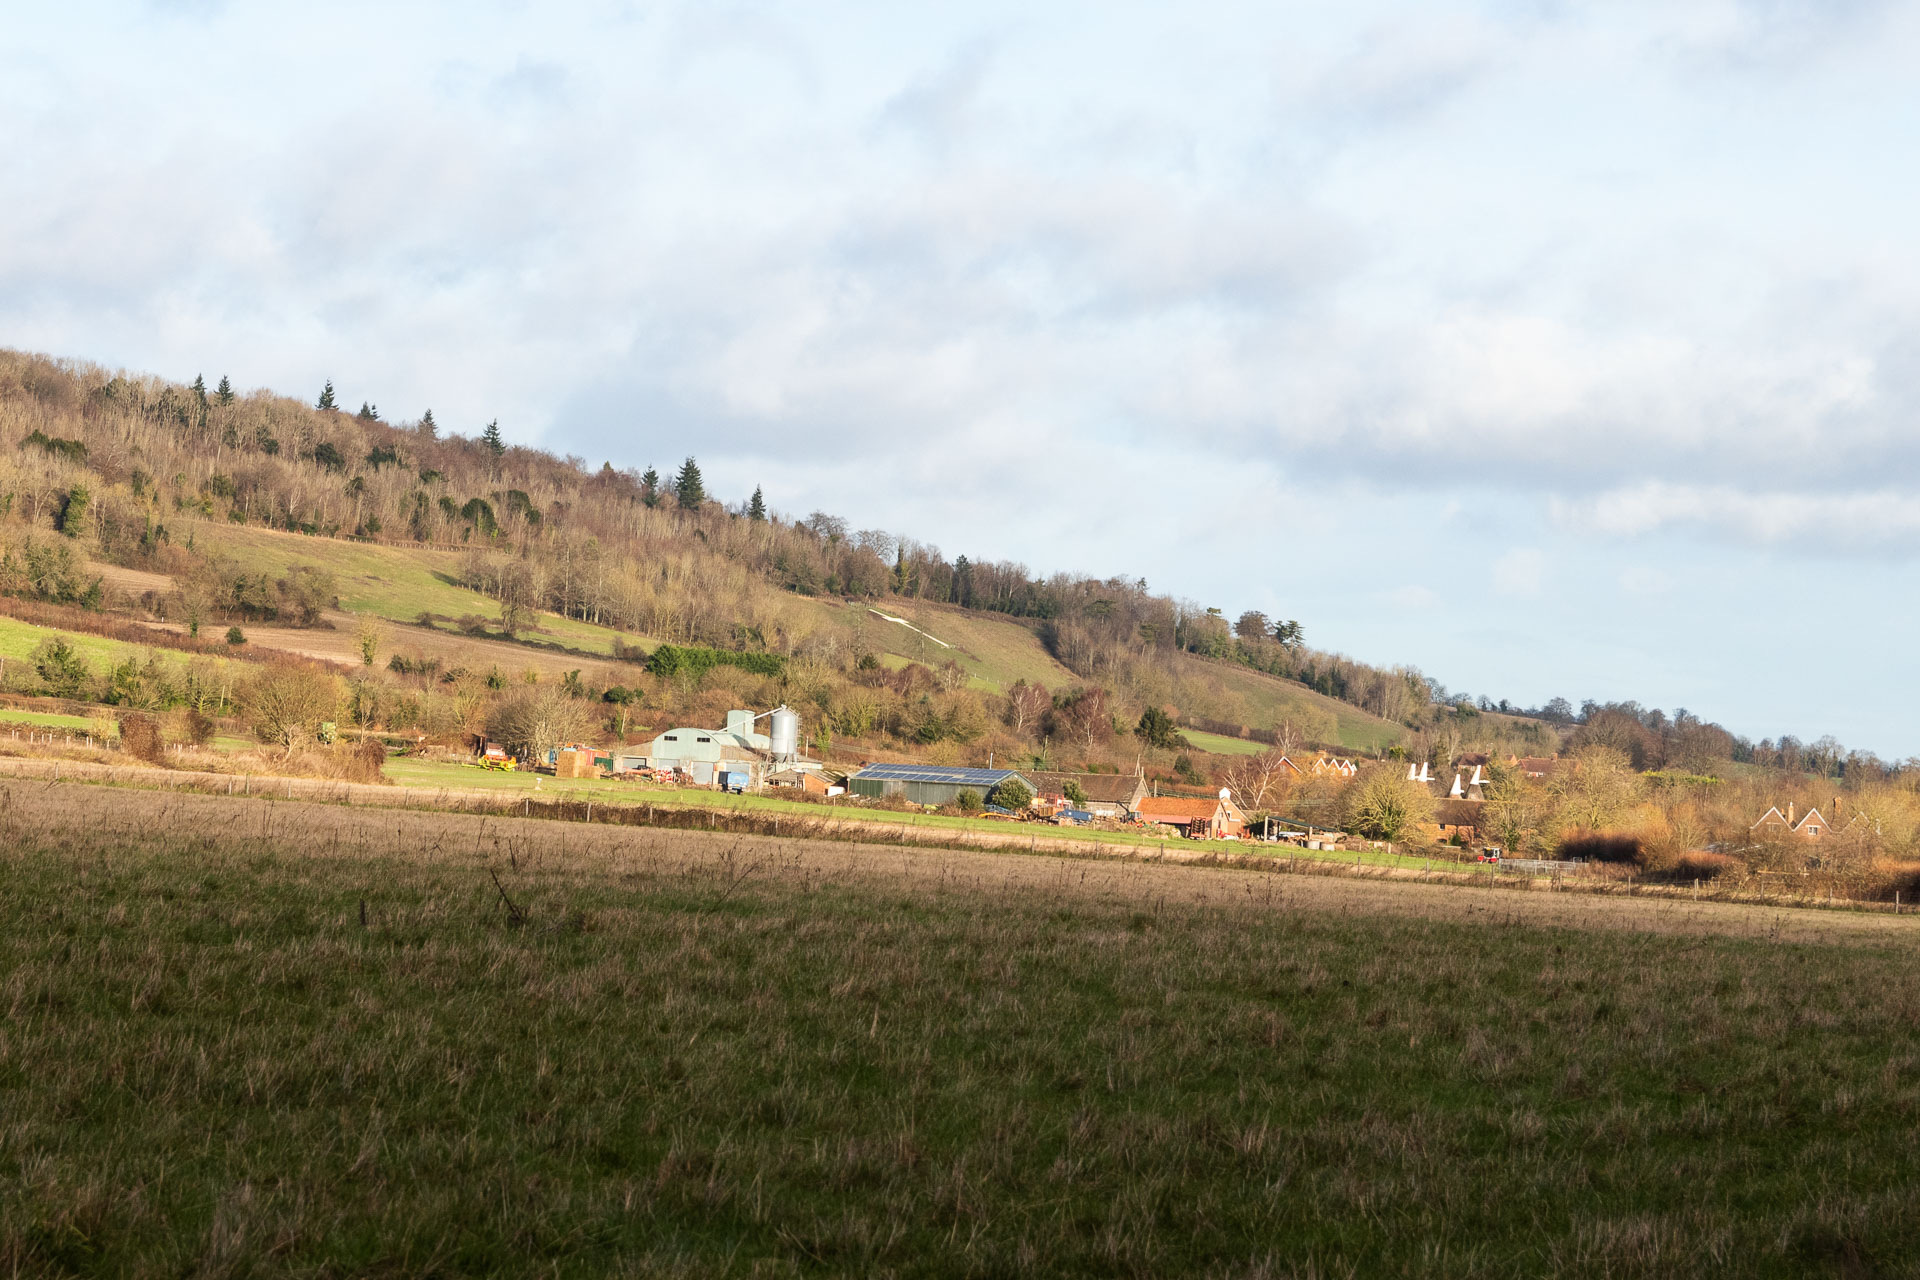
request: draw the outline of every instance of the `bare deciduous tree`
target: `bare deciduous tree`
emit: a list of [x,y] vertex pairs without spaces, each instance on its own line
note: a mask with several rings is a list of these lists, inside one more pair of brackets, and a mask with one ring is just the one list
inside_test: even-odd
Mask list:
[[239,703],[255,733],[262,741],[282,746],[289,757],[298,745],[317,732],[321,724],[334,718],[340,697],[336,679],[324,672],[302,667],[274,665],[261,669],[240,689]]
[[1294,774],[1283,751],[1276,749],[1254,756],[1238,757],[1225,772],[1225,780],[1240,807],[1248,812],[1265,811],[1284,798]]
[[1046,687],[1020,680],[1009,690],[1006,722],[1014,733],[1023,737],[1035,730],[1051,705],[1051,697]]
[[589,705],[568,695],[555,685],[532,685],[518,690],[494,706],[487,716],[487,735],[518,755],[539,758],[561,743],[578,739],[592,728],[593,718]]

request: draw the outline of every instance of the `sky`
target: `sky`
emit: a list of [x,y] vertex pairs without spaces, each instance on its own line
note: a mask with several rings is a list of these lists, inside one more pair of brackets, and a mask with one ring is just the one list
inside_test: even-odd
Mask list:
[[1687,709],[1751,737],[1828,735],[1894,759],[1920,753],[1910,656],[1920,529],[1920,76],[1920,8],[1861,0],[1262,4],[394,3],[66,2],[11,13],[0,39],[0,344],[186,380],[197,374],[309,397],[331,378],[343,402],[471,434],[495,417],[509,440],[624,468],[699,460],[711,491],[737,502],[759,485],[778,512],[827,511],[977,559],[1133,579],[1200,605],[1299,619],[1310,644],[1376,663],[1414,665],[1452,689],[1533,706],[1557,696]]

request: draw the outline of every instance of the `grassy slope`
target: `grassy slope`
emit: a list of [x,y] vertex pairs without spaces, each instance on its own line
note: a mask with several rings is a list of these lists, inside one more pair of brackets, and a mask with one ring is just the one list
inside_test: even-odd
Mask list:
[[[383,546],[247,527],[206,523],[195,525],[196,543],[257,571],[283,573],[296,564],[320,565],[334,574],[342,608],[350,612],[367,612],[388,620],[410,623],[423,611],[454,618],[470,614],[492,619],[500,614],[497,601],[455,584],[461,556],[459,552]],[[543,612],[530,638],[610,656],[616,631]],[[628,635],[629,642],[645,638]]]
[[179,669],[194,661],[208,662],[239,680],[254,669],[248,664],[216,655],[189,654],[156,646],[151,648],[88,634],[43,627],[0,615],[0,658],[9,662],[26,660],[36,647],[51,636],[64,636],[97,675],[130,657],[144,662],[149,653]]
[[[901,1275],[1909,1275],[1920,1252],[1920,1187],[1912,1176],[1917,961],[1907,940],[1841,945],[1543,927],[1506,911],[1446,921],[1317,908],[1306,886],[1210,873],[1211,903],[1169,889],[1182,869],[1117,871],[1095,892],[1075,863],[977,858],[912,872],[894,853],[838,864],[716,841],[567,834],[564,849],[537,824],[453,819],[416,830],[317,808],[174,799],[174,826],[153,831],[115,794],[56,820],[43,810],[1,820],[0,996],[8,1011],[0,1059],[0,1266],[15,1274]],[[510,926],[503,891],[527,919]]]
[[1181,734],[1198,750],[1215,754],[1234,756],[1257,755],[1271,748],[1264,744],[1237,738],[1190,729],[1182,729]]
[[[194,526],[195,541],[256,570],[283,573],[294,564],[320,564],[336,576],[342,607],[409,624],[422,611],[453,617],[467,614],[497,617],[498,605],[484,596],[444,580],[456,574],[461,553],[374,545],[245,527],[207,523]],[[882,600],[875,608],[908,621],[953,647],[945,648],[869,613],[866,606],[793,596],[789,605],[820,626],[842,629],[851,639],[855,632],[891,666],[914,660],[936,667],[953,658],[968,672],[975,687],[1000,693],[1022,678],[1058,690],[1081,682],[1049,654],[1031,630],[1016,621],[935,604]],[[1183,678],[1205,687],[1213,706],[1199,713],[1268,728],[1289,712],[1303,707],[1334,716],[1341,746],[1370,749],[1396,740],[1400,729],[1346,704],[1249,669],[1178,658]],[[542,613],[533,638],[599,654],[611,654],[614,630]],[[476,652],[468,666],[511,665],[511,655]],[[629,633],[628,640],[650,646],[658,641]],[[393,643],[405,648],[406,633],[395,631]]]
[[11,726],[30,726],[34,728],[62,729],[82,733],[91,729],[93,722],[86,717],[56,713],[35,712],[8,708],[0,708],[0,725]]
[[1348,749],[1374,751],[1392,744],[1405,734],[1403,729],[1346,703],[1321,695],[1295,682],[1273,677],[1244,667],[1206,662],[1184,654],[1179,660],[1182,676],[1194,685],[1206,688],[1221,707],[1216,711],[1197,706],[1188,712],[1220,720],[1235,720],[1255,728],[1271,727],[1289,715],[1303,711],[1334,718],[1336,743]]

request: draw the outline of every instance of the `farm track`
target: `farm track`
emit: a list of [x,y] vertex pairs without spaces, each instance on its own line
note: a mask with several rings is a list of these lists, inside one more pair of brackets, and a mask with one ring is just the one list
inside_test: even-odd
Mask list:
[[[951,847],[864,842],[849,824],[831,836],[795,837],[521,818],[496,793],[476,793],[490,808],[467,812],[404,801],[415,798],[401,789],[273,778],[274,794],[247,796],[142,789],[127,775],[167,773],[60,761],[61,781],[40,781],[16,766],[53,765],[51,761],[0,760],[0,835],[16,845],[26,833],[94,845],[104,836],[136,855],[142,848],[200,841],[208,848],[235,842],[263,851],[493,868],[510,861],[519,872],[566,879],[616,877],[670,863],[747,868],[742,874],[913,892],[963,890],[1060,895],[1092,904],[1217,906],[1226,909],[1434,919],[1502,926],[1555,927],[1668,935],[1755,938],[1776,942],[1911,943],[1920,921],[1867,910],[1788,910],[1779,905],[1601,893],[1475,891],[1468,876],[1439,882],[1371,869],[1361,875],[1324,865],[1292,875],[1281,860],[1245,859],[1237,866],[1193,865],[1207,855],[1144,857],[1124,850],[1097,857],[1085,848],[1034,852],[1009,840],[991,848]],[[176,778],[228,783],[226,776],[174,774]],[[94,773],[87,782],[69,781],[75,771]]]

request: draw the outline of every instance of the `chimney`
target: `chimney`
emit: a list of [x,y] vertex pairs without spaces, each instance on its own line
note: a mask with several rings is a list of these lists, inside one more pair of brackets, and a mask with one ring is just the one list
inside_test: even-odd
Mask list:
[[1456,772],[1456,776],[1449,794],[1449,798],[1459,798],[1463,796],[1462,777],[1460,773]]
[[1790,827],[1794,821],[1795,807],[1794,803],[1790,801],[1787,816],[1787,820]]

